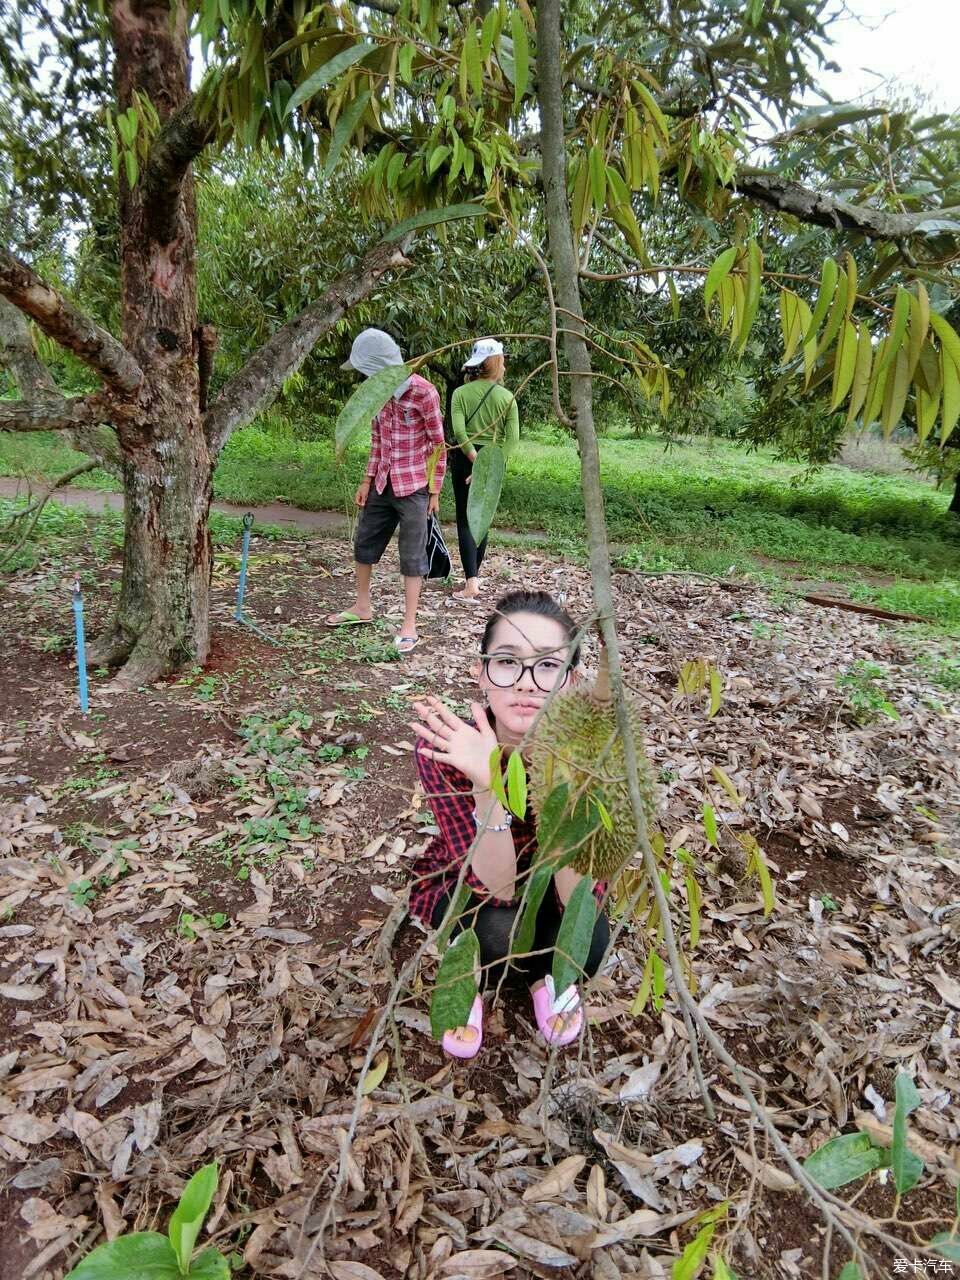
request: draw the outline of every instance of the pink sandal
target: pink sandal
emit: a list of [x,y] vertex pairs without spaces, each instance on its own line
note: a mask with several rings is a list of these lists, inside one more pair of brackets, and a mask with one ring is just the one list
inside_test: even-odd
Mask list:
[[446,1055],[463,1060],[475,1057],[481,1048],[483,1036],[482,1034],[483,1004],[481,996],[477,995],[473,1004],[469,1018],[466,1026],[476,1031],[476,1039],[472,1043],[466,1044],[458,1043],[454,1038],[455,1032],[451,1031],[444,1033],[441,1044]]
[[[534,1011],[540,1032],[548,1045],[566,1046],[578,1037],[583,1026],[583,1014],[577,985],[571,985],[557,997],[552,976],[548,974],[544,980],[544,985],[532,993]],[[563,1018],[563,1029],[559,1032],[551,1028],[551,1020],[557,1017]]]

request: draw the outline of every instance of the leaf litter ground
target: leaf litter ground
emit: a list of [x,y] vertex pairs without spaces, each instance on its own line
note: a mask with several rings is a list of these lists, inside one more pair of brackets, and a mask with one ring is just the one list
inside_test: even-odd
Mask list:
[[[714,1239],[742,1277],[836,1276],[848,1255],[776,1165],[727,1072],[706,1061],[718,1120],[704,1120],[676,1003],[630,1016],[644,961],[643,937],[628,926],[595,990],[583,1046],[552,1062],[534,1039],[527,997],[508,991],[487,1020],[484,1051],[474,1064],[449,1064],[427,1035],[426,1001],[437,957],[428,952],[382,1046],[391,1059],[381,1084],[357,1103],[357,1081],[394,967],[417,952],[424,935],[406,920],[387,956],[409,865],[433,832],[411,763],[410,699],[431,689],[465,710],[484,611],[454,604],[441,586],[426,591],[421,647],[401,661],[390,650],[397,587],[392,560],[378,578],[379,625],[331,633],[321,619],[349,602],[350,578],[341,541],[253,541],[248,615],[277,645],[232,622],[237,555],[217,556],[214,649],[207,668],[120,698],[95,676],[89,717],[76,711],[66,570],[84,572],[90,631],[105,619],[120,567],[115,557],[51,554],[6,586],[0,695],[0,990],[5,1028],[0,1048],[1,1280],[59,1277],[100,1238],[164,1225],[186,1177],[213,1156],[224,1166],[209,1235],[253,1276],[333,1275],[336,1280],[565,1275],[665,1277],[705,1211],[729,1201]],[[843,1192],[910,1244],[951,1228],[960,1157],[960,889],[960,714],[920,672],[915,635],[870,620],[708,583],[622,574],[616,580],[628,675],[647,707],[649,751],[662,788],[661,826],[669,846],[694,852],[703,893],[702,937],[693,955],[702,1009],[752,1077],[774,1122],[799,1158],[837,1132],[890,1123],[895,1073],[910,1070],[924,1102],[910,1123],[928,1174],[900,1206],[876,1176]],[[490,599],[517,582],[562,593],[574,614],[589,613],[589,575],[538,554],[490,554],[486,570]],[[835,676],[859,660],[878,664],[898,718],[856,724]],[[708,720],[705,694],[676,693],[683,662],[708,659],[723,675],[723,706]],[[777,909],[766,917],[737,836],[750,833],[765,851],[776,882]],[[706,801],[721,819],[718,850],[707,847],[700,819]],[[732,781],[739,803],[716,780],[715,765]],[[895,1256],[872,1246],[889,1272]]]

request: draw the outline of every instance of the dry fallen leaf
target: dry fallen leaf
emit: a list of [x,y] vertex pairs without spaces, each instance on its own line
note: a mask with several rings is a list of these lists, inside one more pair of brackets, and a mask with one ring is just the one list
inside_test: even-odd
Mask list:
[[586,1164],[586,1156],[572,1155],[564,1159],[539,1182],[526,1188],[521,1198],[526,1202],[534,1202],[550,1200],[571,1188]]
[[796,1190],[796,1184],[791,1175],[766,1162],[754,1158],[750,1153],[734,1146],[734,1154],[739,1163],[752,1174],[756,1176],[758,1181],[769,1190],[787,1192]]

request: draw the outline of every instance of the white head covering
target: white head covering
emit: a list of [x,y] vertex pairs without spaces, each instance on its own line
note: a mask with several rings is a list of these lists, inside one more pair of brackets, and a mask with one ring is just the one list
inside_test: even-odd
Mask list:
[[[368,377],[385,368],[404,364],[403,356],[399,347],[390,335],[383,331],[375,328],[367,328],[358,335],[353,342],[348,360],[340,367],[345,370],[352,369]],[[393,393],[394,399],[400,399],[410,385],[409,377]]]
[[483,363],[489,358],[495,356],[502,356],[504,352],[503,344],[498,340],[491,338],[481,338],[474,343],[471,355],[465,362],[463,368],[475,367]]

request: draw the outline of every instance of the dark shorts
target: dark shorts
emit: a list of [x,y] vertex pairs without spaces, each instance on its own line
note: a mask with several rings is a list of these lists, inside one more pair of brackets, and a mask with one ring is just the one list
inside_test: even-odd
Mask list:
[[425,577],[429,567],[426,552],[429,493],[427,486],[404,497],[394,495],[389,478],[381,494],[371,485],[366,504],[362,509],[355,536],[354,552],[357,563],[372,565],[379,562],[396,529],[399,524],[398,548],[401,574],[410,577]]

